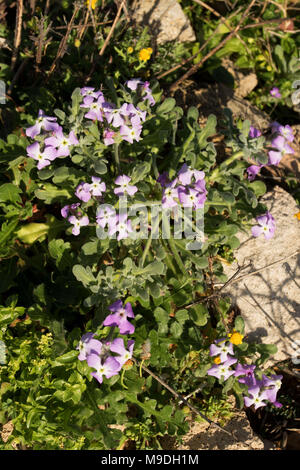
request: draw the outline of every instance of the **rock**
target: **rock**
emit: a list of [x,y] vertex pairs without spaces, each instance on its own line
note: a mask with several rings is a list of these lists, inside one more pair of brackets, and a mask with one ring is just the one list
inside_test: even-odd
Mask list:
[[234,97],[239,98],[244,98],[248,96],[250,92],[254,90],[258,83],[257,77],[255,73],[248,70],[243,70],[236,68],[234,63],[225,57],[222,61],[222,66],[233,76],[235,85]]
[[138,0],[133,12],[133,19],[139,24],[143,26],[148,26],[152,35],[158,44],[162,44],[169,41],[186,42],[191,42],[196,40],[194,32],[189,21],[183,11],[177,0]]
[[211,114],[216,115],[218,121],[224,118],[223,112],[224,108],[230,108],[234,118],[240,118],[244,120],[248,119],[254,127],[264,131],[270,126],[270,120],[267,114],[258,109],[245,99],[241,98],[235,94],[234,90],[220,83],[213,84],[201,83],[196,83],[193,81],[186,81],[183,85],[175,91],[174,97],[179,105],[185,109],[191,106],[195,106],[199,109],[200,122],[206,122],[207,117]]
[[[242,245],[235,251],[236,262],[229,267],[224,265],[224,269],[229,279],[237,271],[237,267],[251,263],[251,267],[242,272],[240,281],[229,284],[224,292],[229,295],[240,310],[245,322],[246,341],[252,341],[277,345],[278,351],[272,358],[272,363],[290,358],[300,349],[297,343],[300,338],[300,221],[294,216],[299,210],[293,197],[277,185],[273,190],[267,193],[260,199],[276,220],[276,229],[274,237],[267,241],[263,235],[256,238],[252,237],[251,233],[238,235]],[[253,275],[242,277],[247,273],[255,271],[281,259],[283,260]]]

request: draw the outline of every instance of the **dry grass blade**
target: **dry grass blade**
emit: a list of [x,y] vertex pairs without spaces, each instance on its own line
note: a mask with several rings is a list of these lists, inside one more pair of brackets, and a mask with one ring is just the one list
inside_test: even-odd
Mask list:
[[75,18],[78,12],[81,8],[81,4],[77,3],[75,3],[74,8],[74,10],[70,21],[67,27],[67,30],[64,37],[62,39],[59,46],[56,57],[55,58],[48,73],[48,78],[47,76],[48,80],[49,78],[55,69],[58,62],[64,55],[66,51],[66,49],[67,41],[71,32]]
[[99,54],[101,57],[104,53],[106,48],[115,29],[121,14],[122,9],[124,8],[125,0],[123,0],[120,5],[118,9],[117,13],[111,28],[107,37],[99,53]]
[[24,0],[18,0],[17,3],[16,19],[16,23],[14,41],[14,45],[11,63],[11,69],[13,70],[15,66],[17,59],[19,47],[21,42],[22,28],[23,8],[24,8],[23,1]]

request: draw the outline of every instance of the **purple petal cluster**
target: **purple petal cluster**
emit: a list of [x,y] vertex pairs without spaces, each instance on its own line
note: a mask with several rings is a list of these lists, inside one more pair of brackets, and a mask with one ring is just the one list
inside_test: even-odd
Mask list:
[[102,181],[100,177],[91,176],[91,183],[89,183],[81,182],[77,187],[75,191],[75,195],[82,201],[84,202],[88,202],[92,197],[92,196],[97,197],[101,197],[106,190],[106,184]]
[[[142,110],[131,103],[123,103],[119,108],[113,103],[107,101],[101,91],[96,91],[91,87],[85,87],[80,90],[84,101],[79,106],[86,109],[85,118],[103,123],[103,143],[108,146],[120,141],[124,140],[130,143],[140,140],[144,121],[146,120],[147,112]],[[148,100],[150,105],[155,104],[148,82],[143,82],[138,79],[134,79],[126,82],[127,87],[132,91],[141,90],[142,100],[144,101]]]
[[268,239],[272,238],[274,236],[276,225],[275,226],[275,221],[273,217],[269,211],[266,212],[266,213],[260,216],[256,217],[256,222],[257,220],[258,225],[253,226],[251,230],[254,237],[257,237],[264,233],[265,238]]
[[270,95],[273,97],[277,98],[281,98],[281,94],[278,88],[279,87],[273,87],[270,91]]
[[[101,385],[104,376],[108,379],[119,373],[128,360],[132,358],[134,346],[134,340],[127,340],[127,347],[125,347],[124,338],[118,337],[111,339],[111,334],[113,330],[111,330],[110,334],[105,338],[100,341],[94,338],[95,333],[90,332],[83,335],[77,347],[79,351],[78,359],[81,361],[87,361],[87,364],[95,370],[91,374]],[[112,304],[109,308],[112,314],[108,315],[103,323],[104,326],[118,327],[120,334],[132,334],[134,331],[134,326],[126,318],[134,318],[134,314],[130,303],[128,303],[123,307],[122,301],[118,300]]]
[[79,144],[79,142],[72,130],[68,136],[64,136],[62,127],[56,122],[57,118],[49,116],[46,116],[43,110],[39,110],[38,117],[34,125],[26,129],[26,135],[32,139],[34,139],[38,136],[45,137],[41,147],[41,142],[36,141],[27,147],[27,155],[37,161],[37,168],[40,170],[49,165],[58,157],[64,157],[70,155],[70,148]]
[[[213,376],[220,380],[226,381],[231,376],[236,377],[239,383],[244,384],[246,387],[245,393],[243,394],[245,407],[249,407],[254,405],[255,410],[262,406],[266,406],[268,402],[277,407],[283,406],[277,400],[277,393],[281,386],[282,375],[272,375],[269,377],[263,374],[261,380],[258,379],[255,374],[256,366],[252,364],[251,365],[239,363],[234,356],[233,344],[226,339],[228,338],[221,338],[210,345],[210,356],[218,358],[214,360],[215,364],[207,371],[208,375]],[[236,363],[235,370],[231,367]]]
[[176,178],[171,182],[169,182],[166,174],[161,175],[158,180],[163,187],[162,206],[164,208],[171,208],[176,206],[179,204],[185,207],[190,207],[195,210],[203,207],[207,196],[207,192],[205,184],[205,172],[193,169],[192,169],[185,163],[180,169]]

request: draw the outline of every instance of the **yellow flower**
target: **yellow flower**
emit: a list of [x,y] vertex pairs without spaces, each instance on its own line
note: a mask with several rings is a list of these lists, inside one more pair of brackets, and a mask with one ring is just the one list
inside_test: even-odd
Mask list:
[[129,46],[127,49],[127,53],[130,54],[133,52],[133,47]]
[[149,60],[153,51],[152,48],[145,48],[141,50],[140,49],[139,56],[139,60],[143,61],[145,62]]
[[300,210],[298,213],[294,214],[294,218],[295,216],[299,221],[300,219]]
[[76,48],[79,48],[81,44],[80,40],[79,39],[75,39],[74,44]]
[[237,345],[241,344],[242,343],[243,335],[238,332],[234,330],[234,332],[233,333],[228,335],[230,339],[229,340],[232,344]]
[[93,9],[95,9],[97,1],[98,0],[86,0],[86,4],[88,8],[91,7]]
[[219,356],[215,357],[217,358],[214,358],[213,362],[216,364],[220,364],[221,362],[221,360]]

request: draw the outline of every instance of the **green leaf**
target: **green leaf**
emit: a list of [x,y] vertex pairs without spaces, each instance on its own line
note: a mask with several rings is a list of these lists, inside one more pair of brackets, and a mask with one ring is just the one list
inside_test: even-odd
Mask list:
[[25,314],[25,308],[23,307],[17,307],[13,308],[9,307],[1,307],[0,305],[0,328],[5,327],[5,326],[10,324],[11,323],[16,319],[21,316]]
[[162,308],[161,307],[157,307],[154,311],[154,316],[158,324],[158,333],[161,335],[163,335],[167,333],[168,332],[168,328],[169,316],[167,312]]
[[0,202],[11,202],[15,204],[17,202],[22,203],[21,196],[20,198],[20,193],[22,192],[20,188],[11,183],[6,183],[0,186]]
[[183,331],[183,327],[182,326],[178,321],[174,321],[171,325],[170,330],[171,333],[174,338],[178,338],[182,335]]
[[45,239],[48,233],[50,228],[49,224],[43,223],[30,223],[28,224],[27,224],[22,227],[17,231],[16,236],[21,242],[28,244],[32,244],[37,240],[41,241]]
[[156,109],[157,114],[164,114],[168,113],[173,110],[176,105],[176,100],[173,98],[166,98],[162,104]]
[[90,267],[84,268],[83,266],[79,265],[74,265],[72,270],[74,275],[78,281],[82,282],[83,285],[87,287],[88,286],[97,282],[92,272]]
[[66,364],[74,362],[77,360],[79,352],[77,351],[79,350],[72,350],[60,356],[55,359],[55,363],[62,364]]
[[202,132],[197,133],[198,144],[200,149],[204,149],[207,145],[208,143],[207,138],[212,136],[216,134],[216,130],[217,120],[215,115],[209,115],[205,127],[200,131]]
[[245,325],[243,318],[241,316],[237,316],[235,320],[235,330],[238,332],[244,335]]
[[190,311],[191,317],[194,322],[197,326],[204,326],[207,322],[209,314],[207,307],[203,304],[198,304],[191,308]]

